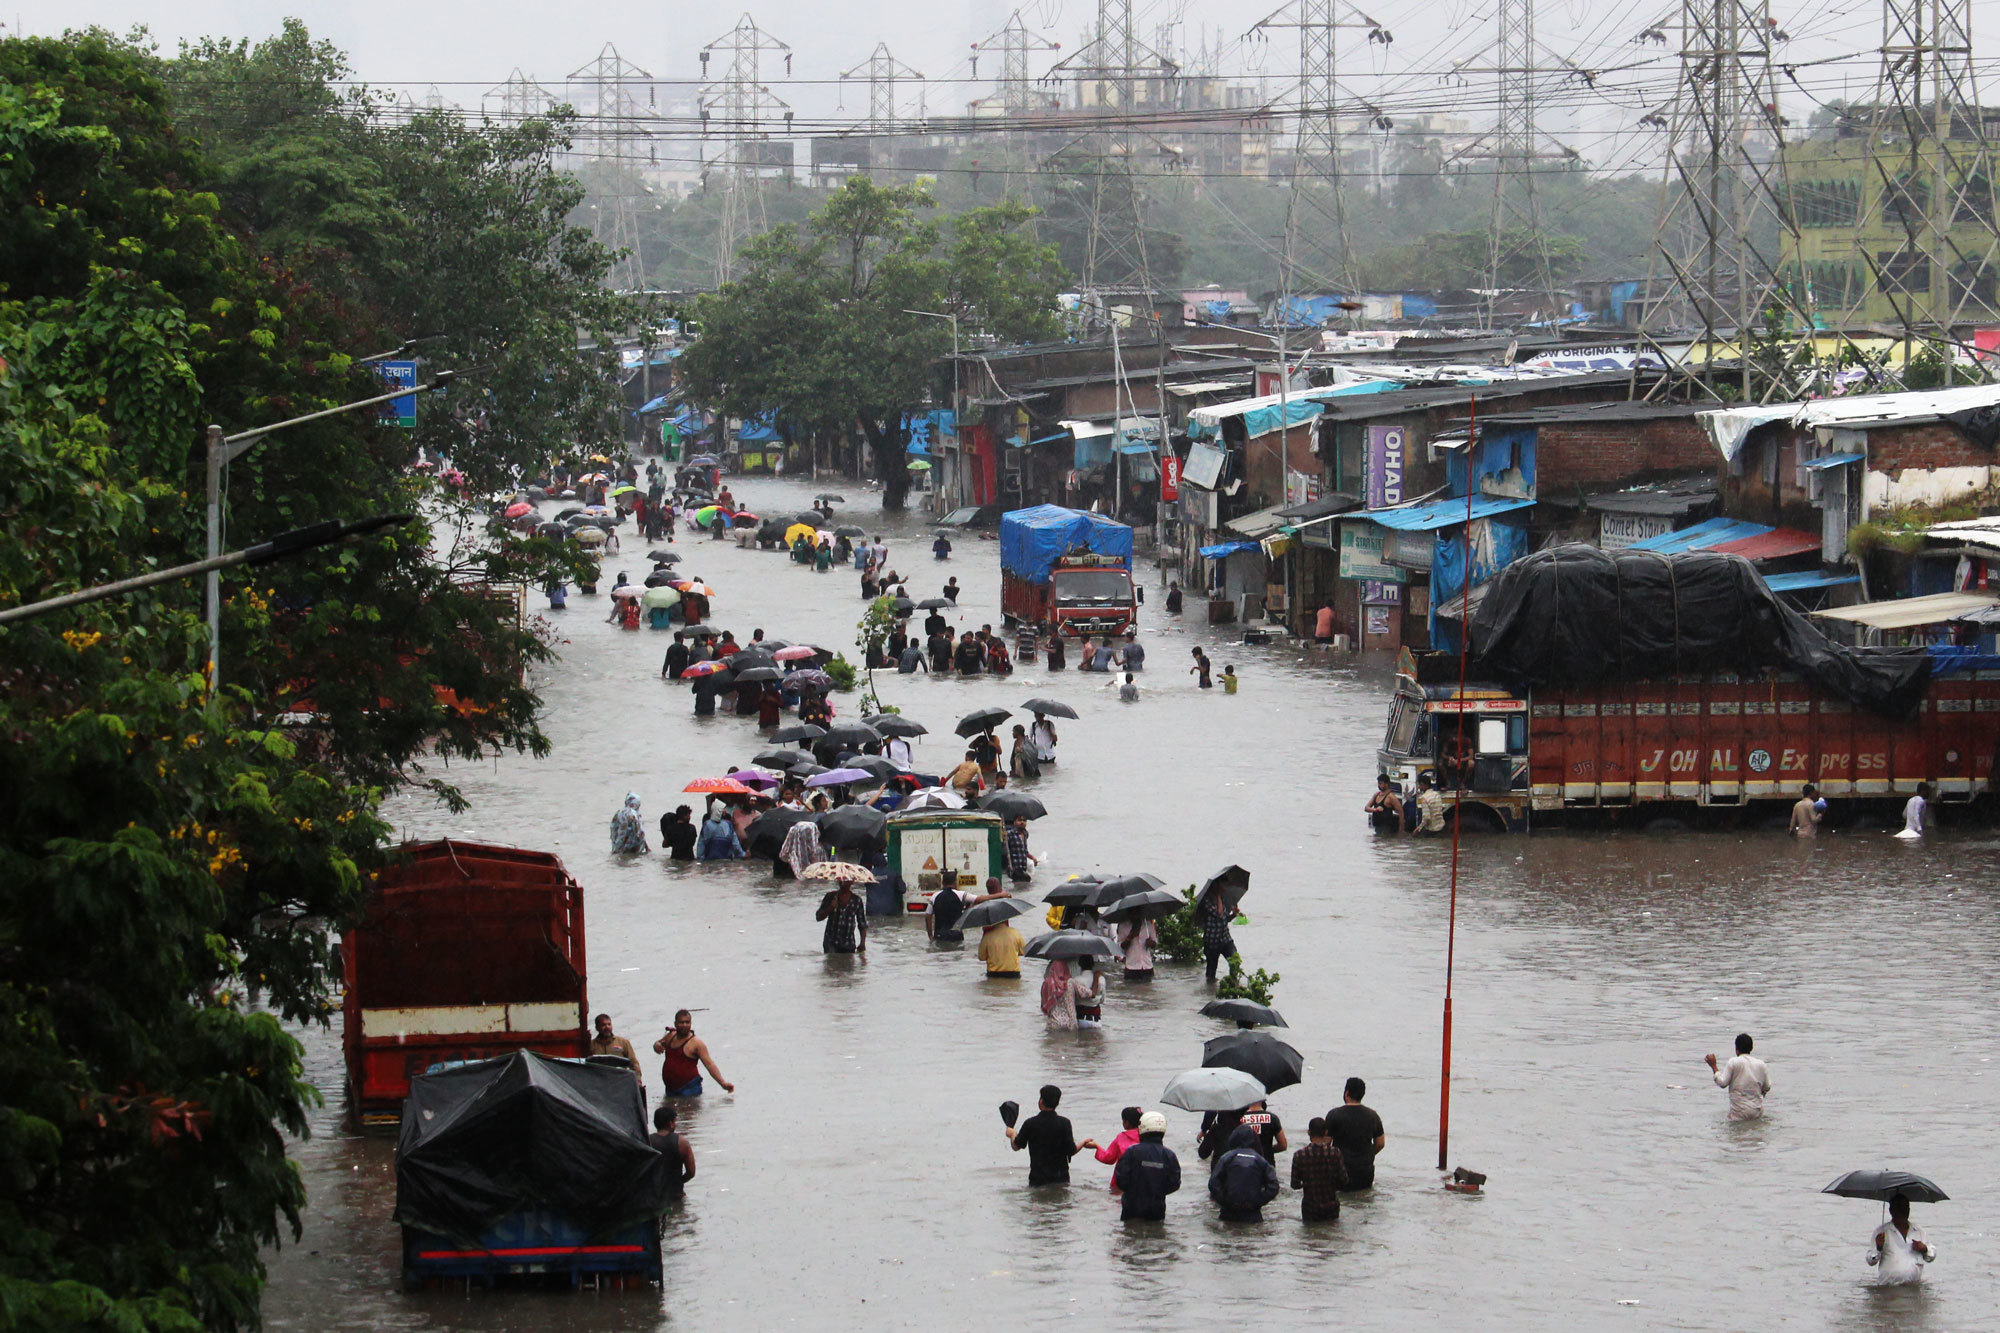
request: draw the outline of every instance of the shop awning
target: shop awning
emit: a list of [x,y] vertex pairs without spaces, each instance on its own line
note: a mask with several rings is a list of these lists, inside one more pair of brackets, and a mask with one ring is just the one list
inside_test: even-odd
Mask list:
[[1252,539],[1261,539],[1285,526],[1287,521],[1280,515],[1280,507],[1270,507],[1228,521],[1223,525],[1227,531]]
[[1141,454],[1150,455],[1155,452],[1155,445],[1148,442],[1128,440],[1115,446],[1115,452],[1126,455],[1137,455]]
[[1811,613],[1817,618],[1849,622],[1880,630],[1904,629],[1948,622],[1970,613],[2000,604],[2000,594],[1988,592],[1954,592],[1911,598],[1867,603]]
[[1797,573],[1768,575],[1764,577],[1767,585],[1773,592],[1795,592],[1821,589],[1860,582],[1857,574],[1828,574],[1810,571]]
[[1277,509],[1277,514],[1291,526],[1298,527],[1316,523],[1361,507],[1361,501],[1355,497],[1339,493],[1329,493],[1318,499]]
[[1865,454],[1856,452],[1829,455],[1813,459],[1803,465],[1806,470],[1821,471],[1865,461]]
[[1222,559],[1237,554],[1248,552],[1262,552],[1262,547],[1258,541],[1234,541],[1199,547],[1199,554],[1208,559]]
[[1112,421],[1097,422],[1082,420],[1064,420],[1059,423],[1075,439],[1079,441],[1109,436],[1116,433],[1116,424]]
[[1708,549],[1724,544],[1762,536],[1774,531],[1773,527],[1738,519],[1718,517],[1681,529],[1631,543],[1628,549],[1668,554]]
[[1438,529],[1464,523],[1469,517],[1475,520],[1531,507],[1536,503],[1532,500],[1489,497],[1474,497],[1469,509],[1465,498],[1461,497],[1411,506],[1362,511],[1345,515],[1347,519],[1366,520],[1388,528],[1410,531]]
[[1822,539],[1816,534],[1788,528],[1777,528],[1764,533],[1737,540],[1720,543],[1710,548],[1721,553],[1738,555],[1755,562],[1779,559],[1819,551]]

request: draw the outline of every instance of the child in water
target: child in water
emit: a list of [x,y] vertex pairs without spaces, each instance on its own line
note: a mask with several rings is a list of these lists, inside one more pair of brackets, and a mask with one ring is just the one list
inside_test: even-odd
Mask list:
[[1225,664],[1221,678],[1221,682],[1225,693],[1232,696],[1238,692],[1238,678],[1235,673],[1233,664]]

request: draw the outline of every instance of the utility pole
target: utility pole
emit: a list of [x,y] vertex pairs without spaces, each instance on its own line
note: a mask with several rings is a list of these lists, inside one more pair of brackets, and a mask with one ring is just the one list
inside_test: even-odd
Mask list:
[[[1643,336],[1670,366],[1678,362],[1714,397],[1722,361],[1735,360],[1738,368],[1730,375],[1743,401],[1756,402],[1792,392],[1796,373],[1812,355],[1811,332],[1816,325],[1809,288],[1789,281],[1776,237],[1795,247],[1799,234],[1787,168],[1783,119],[1778,107],[1776,46],[1789,39],[1771,21],[1766,0],[1679,0],[1680,70],[1671,122]],[[1749,342],[1774,308],[1787,317],[1796,338],[1773,360],[1754,356]],[[1692,336],[1684,357],[1659,344],[1676,322]],[[1654,281],[1663,277],[1666,292],[1654,291]]]
[[614,287],[629,291],[644,288],[647,274],[640,249],[633,191],[642,183],[639,146],[647,143],[647,160],[652,161],[649,120],[654,98],[651,74],[621,57],[614,44],[606,43],[598,57],[570,74],[569,79],[590,89],[592,111],[588,141],[599,166],[597,182],[610,187],[609,195],[601,194],[596,227],[598,239],[620,254],[608,277]]
[[922,73],[896,60],[884,42],[879,42],[868,58],[840,75],[841,80],[865,76],[869,86],[869,113],[865,123],[870,130],[878,133],[893,130],[898,118],[896,84],[899,79],[922,82],[925,77]]
[[1010,16],[1001,29],[971,46],[975,53],[999,50],[1002,56],[1002,70],[998,90],[1005,114],[1010,119],[1024,115],[1037,108],[1040,101],[1028,73],[1028,60],[1031,53],[1060,50],[1060,44],[1028,29],[1018,8]]
[[721,76],[701,89],[700,110],[704,139],[716,135],[716,155],[706,158],[704,176],[720,172],[724,194],[716,257],[717,285],[729,281],[736,249],[749,235],[763,231],[767,226],[762,193],[765,142],[769,129],[780,122],[789,129],[793,113],[787,104],[770,92],[764,81],[764,58],[782,56],[786,78],[791,74],[791,47],[760,29],[746,11],[733,29],[701,49],[699,56],[704,76],[709,76],[712,58],[721,57]]
[[2000,310],[1995,288],[2000,259],[2000,224],[1995,211],[1994,156],[1978,98],[1972,57],[1972,0],[1883,0],[1883,36],[1878,86],[1866,146],[1866,170],[1853,245],[1863,275],[1861,305],[1885,303],[1904,333],[1906,358],[1920,340],[1938,339],[1944,353],[1946,383],[1951,383],[1955,326],[1974,320],[1991,320]]

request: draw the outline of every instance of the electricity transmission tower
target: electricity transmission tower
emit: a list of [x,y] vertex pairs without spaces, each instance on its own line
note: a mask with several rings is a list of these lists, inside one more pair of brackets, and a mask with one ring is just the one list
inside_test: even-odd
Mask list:
[[[1766,0],[1680,0],[1680,66],[1672,118],[1644,333],[1671,366],[1680,359],[1657,348],[1662,319],[1678,322],[1693,335],[1684,367],[1704,380],[1711,394],[1722,376],[1717,362],[1734,358],[1739,368],[1732,373],[1744,401],[1763,401],[1790,390],[1798,371],[1813,353],[1809,338],[1797,338],[1755,355],[1749,341],[1774,307],[1802,335],[1815,327],[1809,288],[1786,281],[1780,238],[1795,246],[1798,234],[1788,179],[1784,135],[1775,80],[1781,68],[1773,52],[1784,36],[1772,23]],[[1664,276],[1665,293],[1653,290],[1655,280]]]
[[655,98],[651,74],[621,57],[614,45],[606,42],[597,58],[569,74],[569,82],[587,91],[590,112],[579,140],[598,167],[596,178],[601,186],[596,215],[597,238],[619,255],[607,278],[616,289],[635,290],[644,287],[647,273],[640,251],[635,194],[641,187],[641,162],[653,163],[657,150],[651,142],[651,117]]
[[525,74],[516,66],[505,81],[482,95],[482,112],[486,111],[488,102],[498,102],[497,116],[504,124],[517,125],[526,120],[546,115],[561,101],[554,93],[538,84],[531,75]]
[[[1907,348],[1921,335],[1953,341],[1953,327],[1974,318],[1989,320],[2000,307],[1995,291],[2000,225],[1996,225],[1994,157],[1978,99],[1972,53],[1972,0],[1884,0],[1880,77],[1865,153],[1867,180],[1862,183],[1853,244],[1864,271],[1862,316],[1886,313],[1903,329]],[[1949,355],[1945,360],[1947,383],[1951,374]]]
[[1030,53],[1059,50],[1060,44],[1028,29],[1018,8],[1010,16],[1002,28],[972,46],[974,53],[973,77],[977,78],[976,69],[977,53],[999,51],[1002,56],[1002,70],[998,89],[1005,114],[1010,118],[1022,116],[1040,107],[1040,100],[1027,73]]
[[865,123],[871,131],[888,132],[894,129],[898,116],[896,85],[899,80],[916,80],[921,84],[925,76],[920,72],[896,60],[887,47],[886,42],[879,42],[868,58],[840,75],[840,79],[866,77],[869,88],[869,113]]
[[783,55],[786,76],[790,75],[791,47],[761,30],[746,11],[733,29],[701,49],[699,56],[704,75],[709,74],[711,58],[724,57],[721,76],[701,90],[700,111],[704,137],[719,132],[719,150],[704,164],[705,181],[720,173],[723,201],[717,239],[716,272],[718,285],[728,281],[740,242],[767,227],[762,190],[763,170],[767,164],[766,135],[779,121],[789,127],[793,111],[763,84],[764,57]]

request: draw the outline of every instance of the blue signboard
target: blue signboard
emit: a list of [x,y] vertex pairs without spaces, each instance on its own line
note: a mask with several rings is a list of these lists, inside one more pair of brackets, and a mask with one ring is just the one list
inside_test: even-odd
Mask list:
[[[384,423],[391,423],[406,429],[414,428],[417,422],[417,394],[411,393],[396,398],[380,407],[379,416]],[[417,364],[413,361],[388,360],[373,363],[375,370],[390,388],[414,388],[417,382]]]

